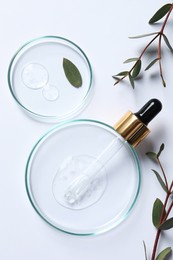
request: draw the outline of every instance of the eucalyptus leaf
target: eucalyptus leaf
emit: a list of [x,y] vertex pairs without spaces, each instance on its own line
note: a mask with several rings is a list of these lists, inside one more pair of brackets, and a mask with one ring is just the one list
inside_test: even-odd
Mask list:
[[169,11],[171,7],[171,4],[166,4],[160,8],[153,16],[149,21],[149,24],[153,24],[158,21],[166,15]]
[[138,58],[131,58],[126,60],[122,63],[128,63],[133,62],[138,60]]
[[156,32],[152,33],[146,34],[134,36],[130,36],[129,39],[135,39],[147,37],[158,34],[158,32]]
[[157,179],[159,182],[161,186],[166,193],[168,192],[168,190],[166,186],[159,173],[156,171],[152,169],[152,170],[155,174],[157,178]]
[[114,86],[118,84],[119,83],[119,79],[117,79],[117,80],[114,84]]
[[164,76],[161,77],[163,86],[166,87],[166,83],[163,77]]
[[146,154],[149,158],[153,160],[157,160],[157,154],[153,152],[147,152]]
[[167,230],[173,228],[173,218],[171,218],[165,221],[165,222],[161,224],[159,228],[161,229],[159,230]]
[[124,76],[128,75],[129,72],[127,71],[123,71],[114,76],[115,77],[120,76]]
[[141,70],[141,65],[142,63],[140,59],[136,64],[132,72],[132,77],[135,78],[138,76]]
[[134,89],[135,86],[134,79],[130,73],[129,74],[129,80],[132,87]]
[[158,159],[164,149],[165,145],[164,147],[164,143],[162,143],[159,149],[159,152],[157,153],[157,157]]
[[170,254],[172,250],[171,247],[169,247],[165,249],[157,256],[156,260],[166,260],[167,258],[166,257]]
[[163,33],[163,37],[166,44],[170,51],[173,53],[173,49],[166,35],[164,34]]
[[160,58],[157,58],[153,60],[145,69],[145,71],[146,71],[152,67],[159,59]]
[[115,75],[111,77],[114,78],[112,79],[119,80],[118,76]]
[[[162,215],[163,208],[163,204],[161,200],[157,198],[154,203],[153,207],[152,216],[153,225],[157,228],[160,228],[161,215]],[[164,209],[164,217],[166,213]]]
[[80,73],[77,67],[69,60],[65,58],[63,58],[63,66],[64,72],[66,76],[66,77],[72,86],[73,86],[77,88],[81,87],[82,85],[82,78]]

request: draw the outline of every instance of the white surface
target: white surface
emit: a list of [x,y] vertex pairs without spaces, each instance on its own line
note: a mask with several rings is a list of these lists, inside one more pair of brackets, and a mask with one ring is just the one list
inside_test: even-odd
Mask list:
[[[95,0],[82,1],[78,0],[48,0],[43,1],[1,0],[0,17],[0,106],[1,129],[0,144],[0,173],[1,177],[0,186],[0,259],[7,260],[39,260],[71,259],[80,260],[102,260],[106,259],[135,260],[144,259],[142,240],[145,240],[148,246],[148,251],[151,252],[155,233],[151,220],[152,204],[156,197],[164,198],[164,195],[150,169],[156,167],[145,157],[145,152],[152,149],[157,149],[163,141],[167,146],[162,158],[170,180],[172,176],[173,166],[172,162],[173,140],[172,106],[173,102],[172,73],[173,59],[168,50],[164,47],[164,70],[168,88],[163,89],[159,78],[151,79],[151,72],[159,71],[157,66],[143,76],[142,81],[137,81],[135,92],[126,83],[114,87],[111,76],[126,67],[122,62],[127,58],[136,56],[149,39],[129,40],[127,36],[158,30],[158,26],[151,27],[147,24],[148,20],[159,7],[167,2],[159,0],[149,1],[126,0],[122,1],[109,0],[105,1]],[[113,125],[121,115],[129,109],[135,111],[149,99],[155,97],[160,99],[163,103],[163,111],[150,126],[152,132],[147,139],[138,149],[143,171],[142,187],[139,198],[132,213],[127,220],[117,228],[103,235],[92,237],[77,237],[64,234],[52,228],[42,221],[33,209],[26,195],[24,180],[25,166],[29,152],[37,140],[49,129],[51,125],[37,122],[29,118],[18,108],[9,91],[7,81],[7,70],[10,59],[14,53],[22,44],[31,39],[42,35],[59,35],[70,39],[82,47],[88,56],[93,67],[95,92],[91,103],[78,118],[85,118],[96,119]],[[173,237],[172,231],[166,233],[160,244],[160,248],[171,245]],[[172,24],[170,24],[166,28],[171,42]]]

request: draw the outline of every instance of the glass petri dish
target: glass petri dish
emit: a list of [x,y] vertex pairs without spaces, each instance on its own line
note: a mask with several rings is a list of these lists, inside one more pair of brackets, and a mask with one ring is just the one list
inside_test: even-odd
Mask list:
[[[71,41],[62,37],[54,36],[46,36],[32,40],[21,47],[15,54],[10,63],[8,73],[8,81],[10,90],[14,98],[20,106],[30,116],[37,120],[47,122],[60,122],[70,118],[81,112],[89,100],[92,87],[92,71],[90,63],[87,57],[81,48]],[[82,86],[77,88],[75,87],[68,81],[63,69],[63,58],[70,60],[79,70],[82,78]]]
[[[40,216],[44,220],[52,226],[64,232],[75,235],[94,235],[103,233],[113,228],[125,220],[131,211],[136,201],[139,192],[141,175],[139,161],[135,151],[113,128],[99,121],[87,120],[75,120],[60,124],[52,129],[39,140],[34,147],[28,159],[25,178],[27,194],[33,207]],[[81,177],[91,165],[90,171],[94,169],[94,177],[91,179],[87,188],[80,198],[74,201],[69,200],[69,191],[73,193],[76,184]],[[121,143],[121,149],[105,163],[102,155],[106,150],[110,143],[115,140]],[[80,187],[77,185],[77,192],[83,192],[86,187],[85,180],[84,185],[80,181]],[[96,170],[98,174],[95,174]]]

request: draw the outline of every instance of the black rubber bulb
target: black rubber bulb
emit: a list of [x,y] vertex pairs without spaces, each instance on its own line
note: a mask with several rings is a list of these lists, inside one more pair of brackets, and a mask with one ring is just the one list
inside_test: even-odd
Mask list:
[[137,113],[134,114],[146,125],[161,111],[162,107],[162,103],[157,99],[153,99],[149,100]]

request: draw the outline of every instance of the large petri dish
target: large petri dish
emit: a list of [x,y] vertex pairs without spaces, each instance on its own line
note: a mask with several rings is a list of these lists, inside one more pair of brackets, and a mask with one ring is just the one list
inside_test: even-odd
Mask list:
[[[34,147],[29,157],[26,168],[26,188],[28,196],[32,205],[41,218],[57,229],[70,234],[79,235],[94,235],[103,233],[113,228],[125,220],[131,211],[136,201],[139,192],[140,184],[140,167],[138,158],[133,148],[111,127],[101,122],[89,120],[75,120],[60,124],[52,129],[39,140]],[[78,200],[72,202],[66,199],[69,190],[73,190],[77,180],[85,171],[90,165],[94,165],[94,169],[101,169],[92,179],[87,189]],[[121,146],[106,164],[102,155],[114,140],[118,140]],[[83,191],[85,185],[80,187]]]
[[[92,87],[92,71],[90,63],[86,55],[80,47],[68,39],[56,36],[46,36],[44,37],[38,38],[31,41],[22,46],[15,54],[10,63],[8,73],[8,81],[10,90],[14,98],[20,106],[29,115],[35,119],[46,122],[60,122],[73,117],[83,109],[89,100]],[[66,59],[73,63],[80,73],[82,80],[82,85],[79,87],[74,87],[68,80],[63,68],[63,60]]]

